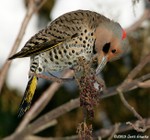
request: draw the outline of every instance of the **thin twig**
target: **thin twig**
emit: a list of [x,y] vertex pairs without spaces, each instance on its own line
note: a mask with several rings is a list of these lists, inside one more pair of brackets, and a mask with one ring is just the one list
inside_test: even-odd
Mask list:
[[43,74],[29,73],[29,75],[33,75],[39,78],[46,79],[46,80],[60,83],[72,81],[75,79],[72,78],[68,78],[58,77],[54,75],[51,74],[51,76],[47,76]]
[[52,119],[54,120],[48,122],[47,124],[42,126],[37,129],[36,129],[35,133],[41,132],[41,131],[46,129],[47,128],[54,126],[57,124],[57,120],[56,119]]
[[134,115],[136,117],[140,120],[142,121],[144,119],[139,115],[141,114],[138,114],[134,108],[135,107],[133,107],[128,103],[123,94],[122,91],[121,92],[118,88],[117,90],[119,93],[120,98],[123,103]]
[[119,129],[120,123],[116,123],[114,126],[114,128],[109,138],[108,139],[108,140],[112,140],[115,134],[119,132]]
[[141,122],[142,126],[140,129],[138,126],[134,126],[131,122],[126,123],[130,125],[137,131],[140,132],[145,132],[146,130],[146,126],[141,115],[134,109],[134,107],[129,104],[125,98],[122,92],[118,89],[117,90],[118,92],[121,100],[127,109],[128,109],[133,113],[136,118],[137,116],[137,119]]
[[138,120],[137,119],[137,123],[133,124],[132,122],[126,122],[126,124],[131,126],[132,128],[138,132],[145,132],[149,127],[150,129],[150,126],[147,126],[144,119],[142,121]]
[[144,82],[139,82],[138,86],[141,88],[150,88],[150,80],[148,80]]

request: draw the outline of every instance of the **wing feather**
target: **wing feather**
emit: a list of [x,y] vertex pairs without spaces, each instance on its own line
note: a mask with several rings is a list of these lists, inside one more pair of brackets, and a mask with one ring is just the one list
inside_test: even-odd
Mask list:
[[19,52],[10,57],[9,60],[17,58],[27,57],[35,55],[39,55],[37,54],[48,51],[54,48],[55,47],[56,47],[62,44],[67,41],[69,41],[69,40],[77,37],[78,35],[77,33],[73,35],[72,36],[60,41],[55,39],[54,39],[50,41],[44,42],[37,45],[31,46],[29,50],[23,49]]

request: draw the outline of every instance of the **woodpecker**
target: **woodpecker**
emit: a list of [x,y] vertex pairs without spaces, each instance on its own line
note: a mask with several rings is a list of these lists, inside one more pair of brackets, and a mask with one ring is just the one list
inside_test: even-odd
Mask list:
[[[37,74],[40,74],[44,72],[50,72],[61,71],[66,69],[70,69],[78,64],[79,57],[83,57],[88,63],[95,56],[97,60],[98,65],[95,71],[95,74],[99,74],[103,68],[106,64],[106,63],[116,59],[126,52],[127,48],[126,43],[126,33],[120,25],[120,24],[114,21],[109,19],[102,15],[92,11],[86,10],[76,10],[78,11],[73,11],[65,14],[52,21],[48,26],[41,30],[36,34],[28,40],[24,47],[20,51],[9,58],[9,60],[17,58],[30,57],[30,68],[29,72]],[[30,75],[23,99],[22,100],[19,111],[19,116],[22,116],[30,107],[33,96],[37,85],[38,79],[35,75]]]

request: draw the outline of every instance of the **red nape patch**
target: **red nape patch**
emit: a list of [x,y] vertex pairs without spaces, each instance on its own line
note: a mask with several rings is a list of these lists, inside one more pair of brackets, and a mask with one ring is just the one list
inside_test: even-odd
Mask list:
[[126,33],[124,29],[122,29],[122,40],[126,38]]

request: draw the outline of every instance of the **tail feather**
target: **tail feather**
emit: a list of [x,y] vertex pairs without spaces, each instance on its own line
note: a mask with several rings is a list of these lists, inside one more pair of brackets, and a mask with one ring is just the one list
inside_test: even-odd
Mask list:
[[38,80],[36,76],[32,76],[29,80],[26,88],[25,93],[20,105],[18,113],[18,117],[20,117],[24,115],[30,108],[32,99],[34,95],[37,84],[37,80]]

